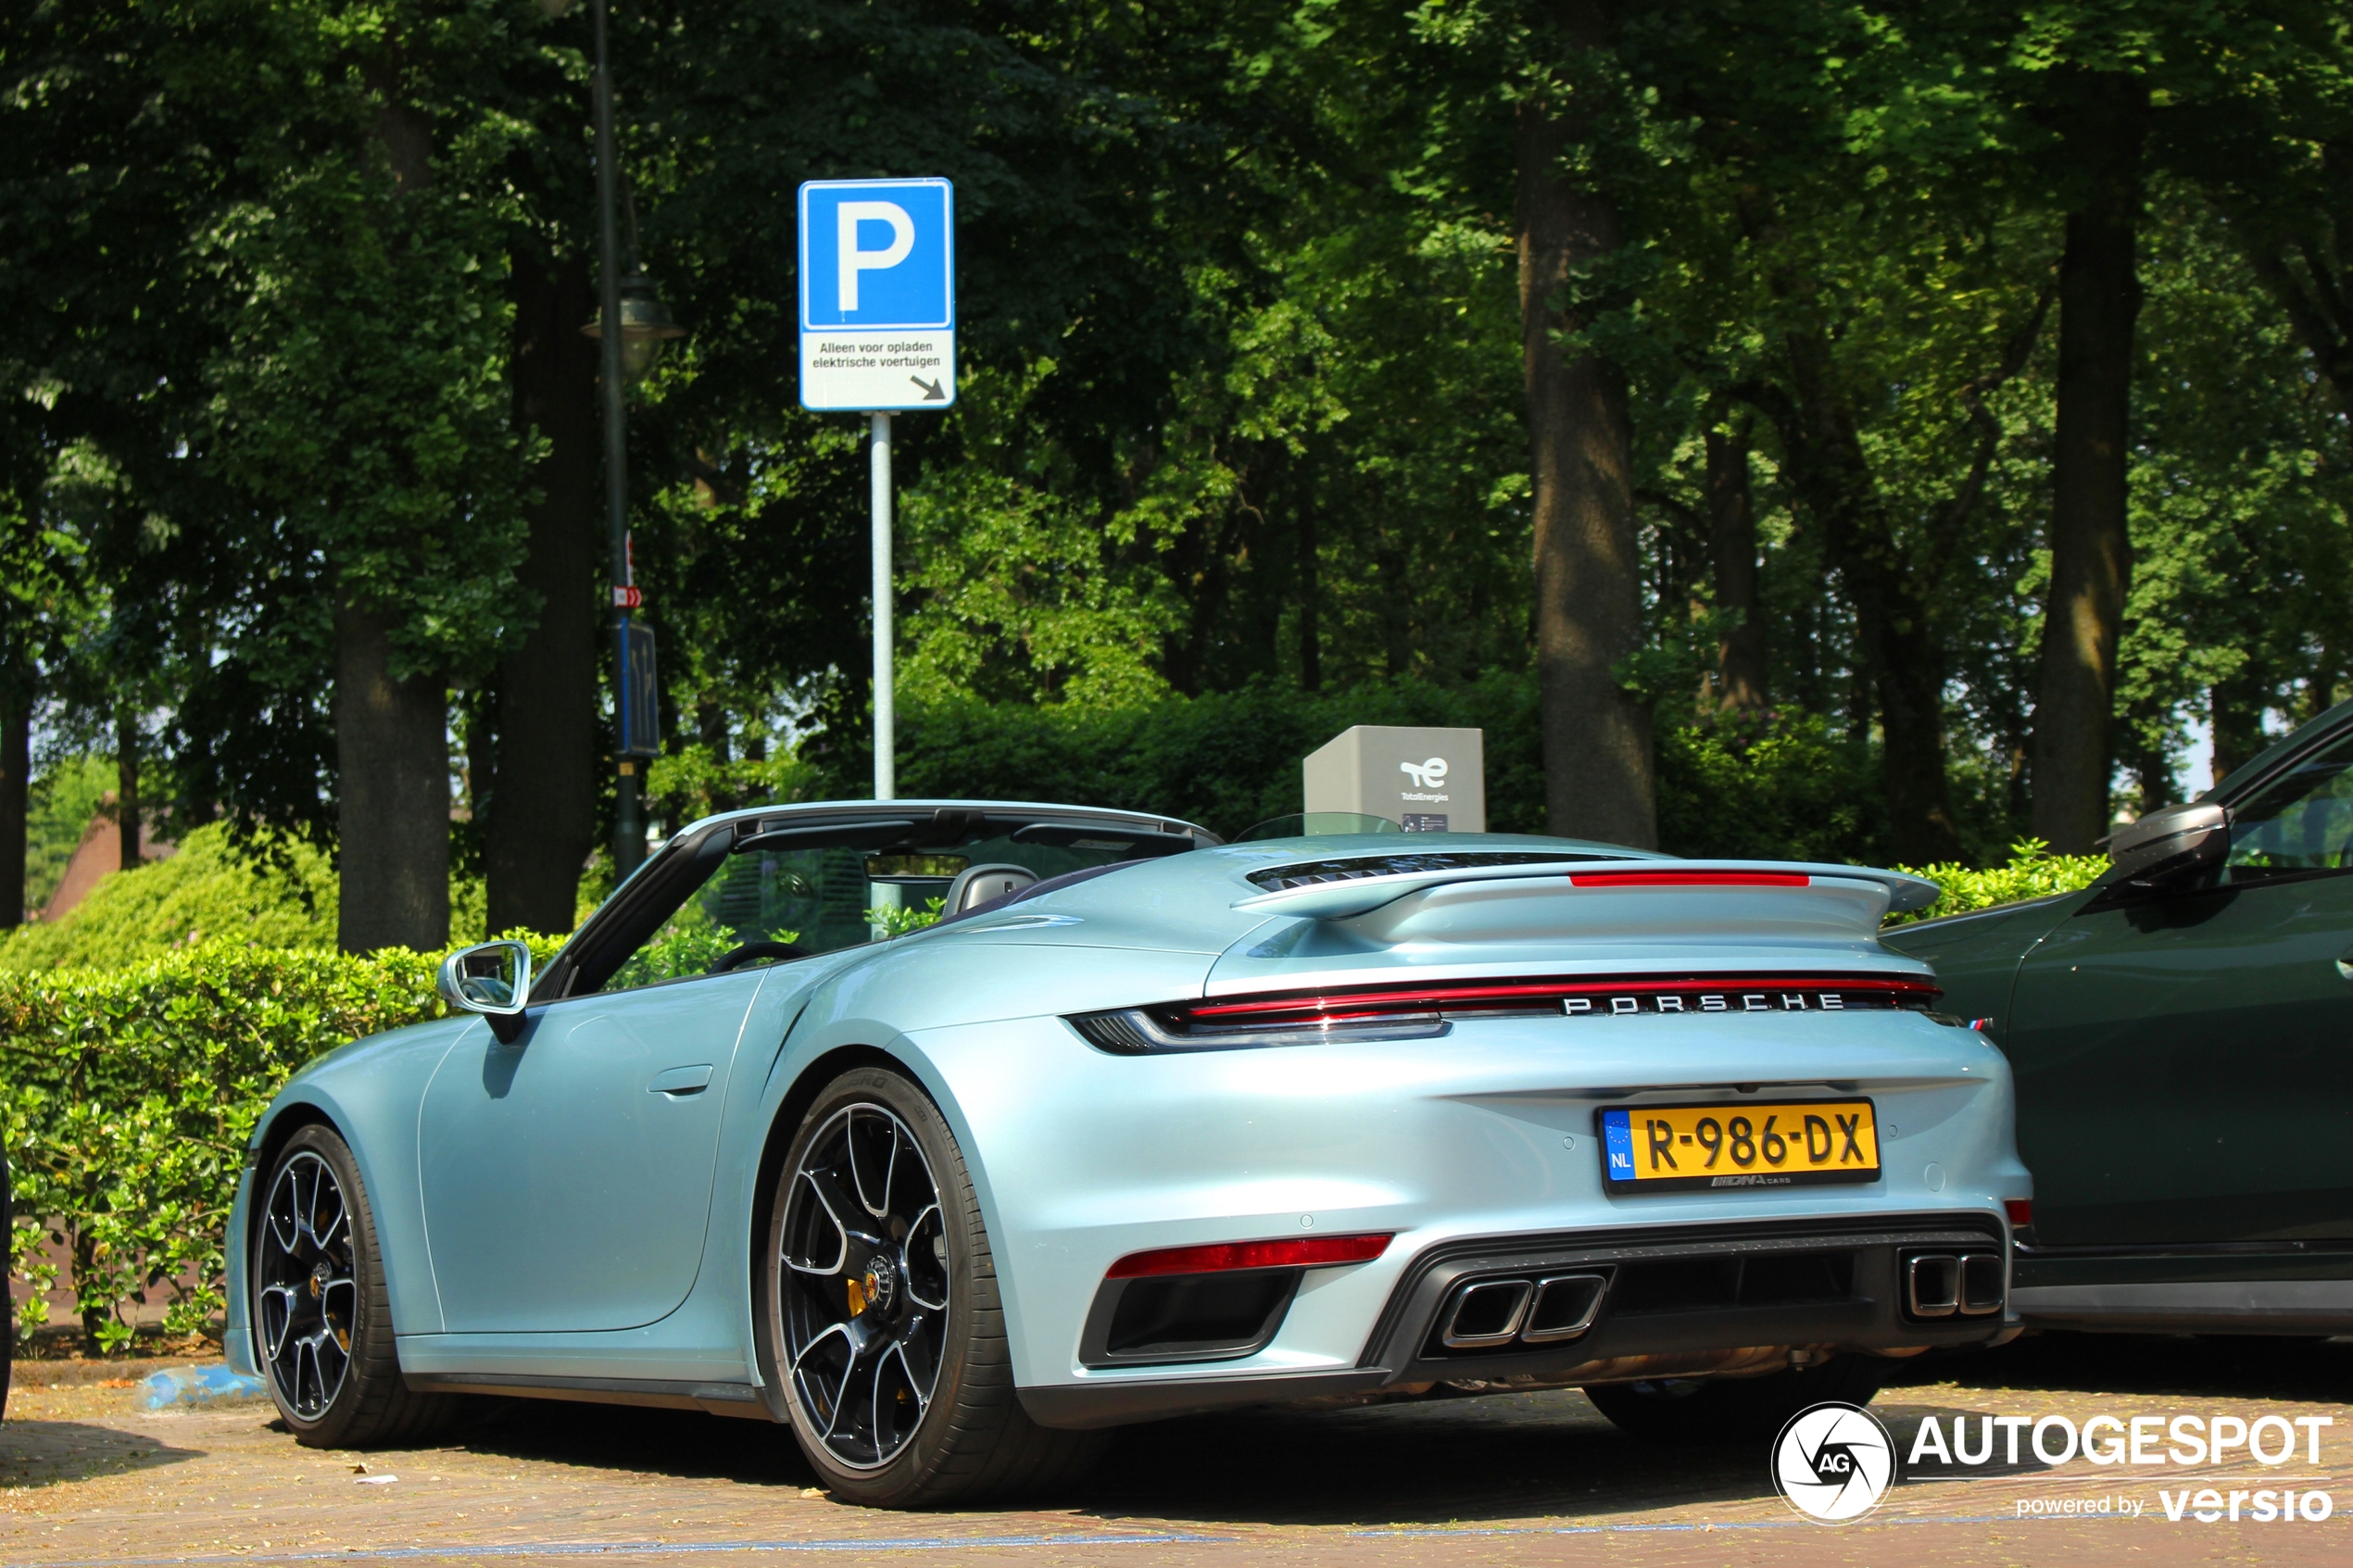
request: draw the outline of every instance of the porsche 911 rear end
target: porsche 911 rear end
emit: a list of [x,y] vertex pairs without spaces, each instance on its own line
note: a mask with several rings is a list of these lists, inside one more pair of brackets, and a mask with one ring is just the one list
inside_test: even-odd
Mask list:
[[[2031,1192],[2013,1148],[2009,1081],[2001,1056],[1961,1021],[1940,1016],[1928,971],[1877,943],[1884,911],[1933,891],[1909,878],[1844,868],[1632,859],[1530,840],[1451,838],[1401,856],[1393,839],[1214,848],[1035,901],[1060,956],[999,955],[1049,990],[1056,963],[1085,970],[1085,1008],[924,1032],[913,1038],[949,1087],[984,1171],[1023,1404],[1044,1425],[1096,1427],[1223,1406],[1583,1385],[1621,1424],[1665,1436],[1750,1432],[1820,1398],[1866,1399],[1900,1359],[2007,1334],[2008,1227]],[[1214,904],[1239,933],[1188,985],[1176,982]]]

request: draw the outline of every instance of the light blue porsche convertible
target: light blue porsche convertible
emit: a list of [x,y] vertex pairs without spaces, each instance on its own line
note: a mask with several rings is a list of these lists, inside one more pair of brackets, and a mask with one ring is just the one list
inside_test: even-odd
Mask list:
[[231,1226],[231,1359],[260,1373],[300,1441],[344,1447],[418,1441],[482,1393],[676,1406],[788,1424],[828,1488],[886,1507],[969,1501],[1073,1474],[1110,1426],[1231,1406],[1377,1401],[1579,1385],[1622,1427],[1670,1440],[1746,1436],[1819,1399],[1868,1399],[1900,1357],[2006,1336],[2010,1227],[2027,1215],[2006,1064],[1982,1035],[1940,1013],[1927,966],[1881,946],[1882,916],[1934,896],[1917,878],[1843,866],[1681,860],[1569,840],[1496,834],[1319,834],[1223,843],[1191,824],[1124,811],[989,801],[885,801],[749,809],[696,823],[648,860],[539,973],[516,943],[464,949],[441,972],[452,1016],[344,1047],[297,1074],[258,1125]]

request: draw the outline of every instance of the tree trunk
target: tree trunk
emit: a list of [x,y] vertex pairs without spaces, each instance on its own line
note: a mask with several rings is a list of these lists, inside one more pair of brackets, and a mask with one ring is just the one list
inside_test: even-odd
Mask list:
[[[1641,581],[1633,502],[1630,418],[1624,375],[1591,350],[1564,353],[1558,338],[1586,324],[1562,307],[1571,270],[1619,247],[1616,208],[1604,195],[1565,176],[1562,154],[1584,133],[1581,113],[1532,100],[1518,107],[1516,124],[1516,243],[1533,486],[1535,625],[1548,826],[1555,834],[1650,848],[1657,843],[1651,715],[1612,670],[1642,645]],[[1606,45],[1609,27],[1602,7],[1588,1],[1556,6],[1567,44],[1588,51]]]
[[396,945],[429,952],[447,943],[450,836],[447,686],[430,675],[393,680],[388,618],[345,603],[335,613],[337,661],[333,706],[339,784],[340,894],[338,941],[344,952],[363,953]]
[[24,894],[27,854],[27,817],[31,759],[31,697],[20,694],[5,698],[5,711],[0,711],[0,929],[17,927],[25,920]]
[[596,840],[597,772],[598,569],[601,541],[596,343],[577,331],[596,311],[595,293],[585,259],[550,264],[520,257],[516,263],[513,394],[516,421],[536,428],[550,445],[534,480],[542,495],[529,514],[529,552],[518,583],[541,599],[536,627],[503,661],[498,677],[497,767],[484,837],[490,934],[522,927],[549,934],[569,933],[574,922],[579,876]]
[[1755,711],[1764,709],[1767,701],[1766,646],[1758,590],[1757,549],[1747,439],[1710,428],[1705,435],[1715,606],[1718,614],[1738,621],[1718,638],[1716,695],[1719,707]]
[[2060,854],[2088,854],[2108,829],[2111,726],[2119,636],[2131,572],[2127,484],[2131,368],[2141,291],[2135,274],[2135,232],[2142,204],[2141,157],[2147,105],[2147,88],[2130,77],[2102,72],[2086,82],[2065,140],[2066,159],[2086,182],[2085,193],[2068,214],[2060,287],[2060,335],[2055,439],[2051,582],[2045,610],[2035,719],[2032,830]]
[[120,870],[136,870],[142,863],[142,803],[140,792],[139,732],[134,719],[127,710],[117,713],[117,755],[118,775],[117,809],[119,821]]

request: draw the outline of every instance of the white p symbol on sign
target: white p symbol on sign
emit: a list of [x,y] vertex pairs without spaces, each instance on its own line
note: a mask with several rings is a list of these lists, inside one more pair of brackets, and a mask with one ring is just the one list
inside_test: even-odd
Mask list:
[[[879,201],[841,202],[837,207],[837,297],[839,309],[847,313],[859,308],[859,273],[864,270],[887,270],[908,257],[914,242],[914,222],[905,209],[894,203]],[[892,228],[892,238],[888,245],[881,251],[862,251],[858,245],[858,226],[861,220],[886,222]]]

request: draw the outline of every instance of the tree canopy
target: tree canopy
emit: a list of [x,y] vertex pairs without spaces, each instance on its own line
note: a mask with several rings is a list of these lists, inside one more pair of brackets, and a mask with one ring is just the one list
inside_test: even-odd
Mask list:
[[[862,788],[869,738],[863,426],[797,406],[794,188],[814,177],[939,174],[957,182],[961,394],[952,411],[900,420],[899,697],[912,730],[971,750],[923,755],[940,787],[1018,772],[991,745],[1164,750],[1153,734],[1202,734],[1237,782],[1191,796],[1254,810],[1297,770],[1298,724],[1449,713],[1516,725],[1517,828],[1654,835],[1663,847],[2000,864],[2030,833],[2082,853],[2111,820],[2184,795],[2193,752],[2210,745],[2215,776],[2352,688],[2353,19],[2317,0],[1915,4],[1908,0],[612,0],[611,31],[629,251],[690,332],[632,397],[628,515],[661,664],[664,752],[648,784],[661,825],[751,799]],[[587,12],[528,0],[13,0],[0,15],[1,305],[0,886],[22,880],[26,773],[101,754],[173,832],[221,819],[256,857],[303,839],[341,857],[346,945],[432,938],[456,873],[488,875],[490,923],[560,927],[611,799],[594,362],[576,334],[596,309]],[[1163,766],[1091,755],[1038,766],[1115,791]],[[1227,735],[1202,715],[1306,714]]]

